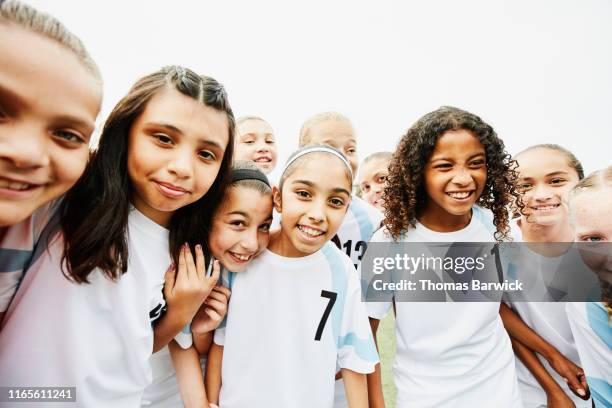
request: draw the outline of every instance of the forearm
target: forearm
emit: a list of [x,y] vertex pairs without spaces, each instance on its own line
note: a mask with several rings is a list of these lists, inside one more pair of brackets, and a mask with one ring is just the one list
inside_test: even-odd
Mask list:
[[365,373],[361,374],[348,369],[341,369],[345,392],[349,408],[368,408],[368,387]]
[[207,407],[208,403],[206,396],[199,355],[193,346],[187,349],[182,349],[176,342],[172,341],[168,345],[170,353],[176,373],[182,400],[185,407]]
[[219,398],[222,381],[221,374],[223,354],[223,347],[214,343],[213,342],[208,353],[206,365],[205,387],[210,403],[219,404]]
[[515,339],[511,338],[512,346],[516,355],[530,371],[547,394],[551,394],[557,392],[564,392],[559,385],[549,373],[543,365],[535,353],[528,348],[519,341]]
[[194,342],[194,346],[200,355],[207,355],[211,347],[214,333],[214,332],[209,332],[201,334],[199,333],[192,333]]
[[154,327],[154,340],[153,351],[154,353],[170,343],[170,342],[190,320],[190,318],[173,313],[171,308],[169,308],[166,314],[160,318],[158,323]]
[[[369,405],[370,408],[385,408],[383,389],[382,388],[381,365],[380,363],[375,365],[375,371],[367,375],[367,386]],[[370,325],[378,352],[377,335],[377,331],[380,321],[376,319],[370,318]]]
[[529,349],[542,355],[546,360],[550,361],[553,356],[558,353],[558,351],[534,331],[512,310],[506,305],[503,302],[500,307],[500,315],[503,323],[510,337],[517,340]]

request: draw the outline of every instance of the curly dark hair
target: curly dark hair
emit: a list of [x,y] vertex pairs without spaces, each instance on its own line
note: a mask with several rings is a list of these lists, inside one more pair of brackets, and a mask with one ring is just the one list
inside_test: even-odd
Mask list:
[[509,223],[510,215],[507,207],[514,202],[521,210],[523,206],[516,185],[518,176],[516,170],[517,164],[505,150],[503,142],[497,135],[493,128],[477,116],[466,111],[453,107],[444,106],[421,117],[406,133],[401,139],[390,163],[387,184],[382,196],[385,203],[385,219],[384,224],[394,240],[398,240],[402,234],[410,228],[414,227],[426,201],[426,194],[424,184],[424,169],[432,154],[438,138],[446,132],[461,129],[469,131],[477,137],[485,149],[487,168],[487,177],[484,189],[477,201],[479,206],[489,209],[493,212],[493,222],[496,228],[495,237],[497,241],[508,239],[510,230]]

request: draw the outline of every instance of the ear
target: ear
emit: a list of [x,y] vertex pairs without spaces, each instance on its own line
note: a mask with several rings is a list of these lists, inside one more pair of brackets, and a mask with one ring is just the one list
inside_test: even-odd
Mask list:
[[274,208],[279,214],[282,213],[282,204],[281,193],[278,187],[273,185],[272,189],[273,201]]

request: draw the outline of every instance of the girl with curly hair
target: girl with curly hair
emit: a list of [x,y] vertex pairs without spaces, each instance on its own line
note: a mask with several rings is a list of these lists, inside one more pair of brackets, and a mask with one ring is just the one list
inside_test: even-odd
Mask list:
[[[414,124],[401,139],[389,167],[388,183],[383,193],[386,217],[383,228],[375,233],[372,242],[484,242],[505,240],[510,232],[508,205],[517,198],[515,165],[493,128],[474,114],[452,107],[443,107],[425,115]],[[522,407],[516,376],[511,343],[500,319],[498,302],[474,303],[395,302],[397,349],[394,372],[397,389],[397,407],[474,407],[479,406]],[[379,320],[391,309],[391,302],[373,302],[368,305],[372,328],[376,332]]]

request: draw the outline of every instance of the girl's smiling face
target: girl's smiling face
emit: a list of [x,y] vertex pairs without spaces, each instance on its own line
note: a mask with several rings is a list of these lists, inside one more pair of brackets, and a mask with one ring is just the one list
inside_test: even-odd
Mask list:
[[234,272],[243,272],[249,262],[267,247],[269,239],[269,231],[272,220],[272,199],[270,194],[264,194],[251,188],[242,186],[240,187],[230,187],[227,192],[225,201],[221,208],[215,214],[209,239],[209,246],[212,254],[228,270]]
[[362,192],[363,198],[370,204],[374,206],[381,211],[384,211],[384,201],[382,198],[382,193],[384,189],[388,175],[389,158],[376,158],[362,165],[360,169],[359,178],[359,186]]
[[433,226],[437,230],[446,228],[456,229],[457,225],[466,226],[470,219],[471,209],[483,192],[487,179],[487,169],[485,149],[477,137],[467,130],[461,129],[444,132],[438,139],[431,156],[424,169],[424,187],[427,198],[419,220],[429,227]]
[[198,200],[204,196],[217,177],[229,139],[229,131],[227,115],[223,112],[210,107],[171,88],[165,88],[154,95],[147,104],[142,114],[135,120],[130,129],[128,144],[128,171],[133,188],[131,200],[135,207],[149,218],[161,225],[167,227],[174,211]]
[[519,178],[518,182],[524,206],[522,221],[542,225],[552,225],[567,221],[567,211],[563,203],[563,199],[579,181],[578,173],[570,164],[567,156],[562,152],[545,148],[536,148],[522,153],[517,156]]
[[262,172],[268,174],[275,168],[277,160],[277,151],[274,133],[270,125],[262,120],[254,119],[250,119],[241,123],[237,126],[238,134],[235,145],[234,160],[244,160],[253,161],[259,167]]
[[15,25],[1,23],[0,28],[0,53],[2,60],[0,67],[0,227],[15,224],[30,216],[36,209],[64,193],[73,186],[85,169],[89,154],[89,143],[101,102],[101,85],[71,51],[53,40]]
[[351,183],[350,174],[346,165],[338,158],[328,153],[310,153],[299,159],[292,165],[297,167],[287,171],[292,171],[284,181],[281,191],[274,189],[274,200],[276,209],[281,215],[281,230],[279,236],[274,238],[269,247],[275,252],[285,257],[301,257],[314,253],[335,235],[345,216],[351,197]]
[[612,207],[612,188],[605,186],[580,192],[570,199],[571,217],[571,222],[574,228],[575,241],[593,244],[579,246],[582,258],[589,267],[598,274],[599,278],[608,285],[612,285],[612,219],[609,214]]

